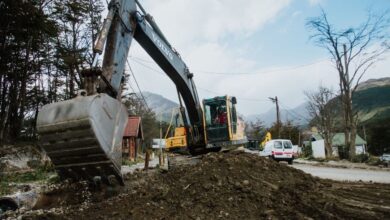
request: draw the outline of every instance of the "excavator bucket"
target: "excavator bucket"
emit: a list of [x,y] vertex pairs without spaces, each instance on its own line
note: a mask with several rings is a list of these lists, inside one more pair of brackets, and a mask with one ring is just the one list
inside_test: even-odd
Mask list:
[[89,96],[78,96],[74,99],[50,104],[43,106],[38,115],[37,126],[37,130],[40,137],[40,143],[53,163],[60,177],[64,179],[83,180],[96,180],[96,178],[106,181],[110,184],[116,179],[119,183],[123,185],[123,181],[121,173],[121,143],[128,116],[126,109],[121,102],[112,98],[106,94],[97,94]]

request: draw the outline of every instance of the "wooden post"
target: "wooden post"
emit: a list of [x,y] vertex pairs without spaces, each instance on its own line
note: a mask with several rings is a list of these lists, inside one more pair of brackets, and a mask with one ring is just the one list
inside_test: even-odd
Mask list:
[[145,155],[145,162],[144,169],[146,172],[149,168],[150,153],[150,149],[147,149]]

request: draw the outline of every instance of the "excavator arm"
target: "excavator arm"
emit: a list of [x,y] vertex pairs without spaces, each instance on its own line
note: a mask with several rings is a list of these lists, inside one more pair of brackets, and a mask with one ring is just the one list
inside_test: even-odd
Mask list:
[[150,15],[146,13],[137,0],[112,0],[109,4],[109,11],[93,50],[97,54],[104,54],[102,68],[95,67],[91,69],[83,71],[84,91],[80,92],[76,98],[43,106],[38,115],[37,128],[40,138],[41,144],[54,164],[61,178],[82,179],[93,179],[98,176],[109,183],[116,178],[119,182],[123,183],[121,172],[121,141],[127,121],[127,111],[120,101],[121,91],[128,54],[133,38],[137,41],[176,85],[179,95],[183,100],[186,106],[189,120],[186,124],[188,147],[192,154],[204,152],[206,148],[204,135],[203,114],[201,106],[193,80],[193,75],[179,55],[168,42]]
[[[138,1],[132,0],[112,0],[109,6],[109,12],[102,29],[95,47],[95,52],[101,53],[105,41],[106,43],[103,64],[102,74],[105,80],[100,83],[101,90],[113,95],[120,94],[120,89],[123,75],[128,54],[132,40],[135,39],[145,50],[150,56],[170,78],[175,84],[179,93],[183,100],[187,110],[189,121],[187,125],[190,136],[189,141],[189,148],[204,148],[203,123],[203,114],[201,106],[193,79],[193,75],[179,55],[166,39],[153,19],[153,17],[146,13]],[[106,86],[107,82],[109,82],[110,86]],[[137,10],[137,5],[140,10]]]

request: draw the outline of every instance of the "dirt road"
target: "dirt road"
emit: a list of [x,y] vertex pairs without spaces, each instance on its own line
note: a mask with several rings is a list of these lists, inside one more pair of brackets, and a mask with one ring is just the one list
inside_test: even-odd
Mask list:
[[291,166],[298,169],[315,176],[322,178],[335,180],[340,181],[358,181],[371,182],[369,181],[380,183],[390,183],[390,172],[388,171],[366,170],[362,169],[346,168],[337,168],[325,167],[315,166],[308,164],[295,164]]

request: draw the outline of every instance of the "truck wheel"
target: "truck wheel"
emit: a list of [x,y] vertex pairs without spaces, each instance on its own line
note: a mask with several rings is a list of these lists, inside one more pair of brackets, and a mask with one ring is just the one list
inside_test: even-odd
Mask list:
[[292,159],[288,161],[288,164],[291,165],[293,164],[293,159]]

